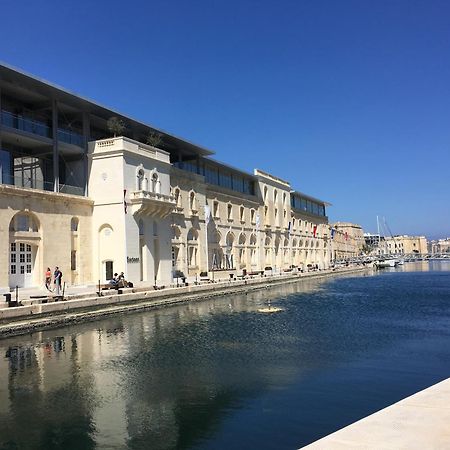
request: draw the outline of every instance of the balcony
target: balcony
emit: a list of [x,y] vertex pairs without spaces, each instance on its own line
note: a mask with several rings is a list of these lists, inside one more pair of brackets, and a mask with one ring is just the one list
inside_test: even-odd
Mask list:
[[[6,176],[4,174],[0,179],[0,184],[8,185],[13,186],[19,188],[29,189],[33,189],[50,192],[54,192],[54,183],[49,181],[40,180],[31,178]],[[84,187],[73,186],[61,183],[59,185],[59,192],[67,194],[80,196],[84,196]]]
[[[8,111],[2,110],[1,113],[1,123],[3,126],[51,139],[53,137],[52,128],[43,122],[12,113]],[[62,128],[58,128],[58,139],[62,142],[82,147],[84,147],[84,136],[73,131],[67,130]]]
[[50,138],[52,137],[52,132],[50,127],[44,123],[33,119],[14,114],[8,111],[2,110],[1,113],[1,121],[2,125],[18,130],[23,131],[45,137]]
[[136,191],[131,193],[131,208],[133,215],[139,214],[163,218],[167,217],[169,214],[173,212],[176,207],[175,197],[172,195],[168,195],[147,191]]

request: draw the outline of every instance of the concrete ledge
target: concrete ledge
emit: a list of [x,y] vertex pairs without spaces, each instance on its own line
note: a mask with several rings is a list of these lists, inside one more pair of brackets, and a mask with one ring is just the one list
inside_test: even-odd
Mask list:
[[366,450],[395,449],[421,450],[428,449],[450,449],[450,378],[445,380],[394,404],[321,439],[302,448],[310,450],[329,450],[362,449]]

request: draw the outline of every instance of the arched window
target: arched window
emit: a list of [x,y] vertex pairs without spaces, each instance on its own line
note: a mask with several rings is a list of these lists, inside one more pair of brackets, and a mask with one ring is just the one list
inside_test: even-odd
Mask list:
[[26,212],[20,212],[15,215],[11,220],[9,230],[15,232],[38,232],[38,224],[37,220],[30,214]]
[[191,211],[196,211],[196,205],[195,192],[193,191],[190,192],[189,201],[189,206]]
[[227,206],[227,218],[228,220],[232,220],[232,204],[229,203]]
[[175,188],[174,194],[176,205],[176,207],[181,208],[181,197],[180,190],[179,188]]
[[246,239],[246,235],[243,233],[241,233],[239,237],[239,245],[245,245]]
[[240,215],[240,221],[243,222],[244,222],[244,213],[245,211],[244,206],[240,206],[239,217]]
[[151,191],[155,193],[160,193],[158,192],[159,190],[158,183],[159,181],[158,174],[156,171],[152,173],[151,180]]
[[255,234],[251,234],[250,239],[250,244],[251,246],[255,246],[257,241],[256,235]]
[[136,175],[136,190],[138,191],[142,191],[144,188],[144,171],[141,165],[137,168]]
[[278,199],[278,193],[276,189],[274,191],[274,204],[276,204]]
[[188,233],[187,238],[188,241],[197,241],[198,239],[198,231],[196,229],[192,228],[191,228]]
[[172,228],[172,239],[180,239],[181,233],[180,227],[174,225],[170,228]]
[[263,197],[264,203],[267,199],[268,189],[266,185],[264,188],[263,195]]
[[79,219],[75,217],[74,216],[71,220],[71,230],[72,232],[76,232],[78,231]]

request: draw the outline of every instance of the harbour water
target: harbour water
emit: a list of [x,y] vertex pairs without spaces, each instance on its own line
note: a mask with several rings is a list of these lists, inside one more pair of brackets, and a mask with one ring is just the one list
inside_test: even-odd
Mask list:
[[[228,449],[232,448],[291,449],[303,446],[422,389],[450,376],[450,261],[411,263],[399,268],[362,275],[331,278],[326,280],[302,280],[297,284],[158,310],[124,315],[101,321],[0,340],[0,449]],[[259,314],[270,298],[272,305],[284,310],[275,314]]]

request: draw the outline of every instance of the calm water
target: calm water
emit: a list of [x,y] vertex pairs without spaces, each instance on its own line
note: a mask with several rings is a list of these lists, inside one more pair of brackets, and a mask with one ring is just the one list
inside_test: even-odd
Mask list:
[[[319,281],[306,281],[281,288],[156,311],[131,314],[102,321],[0,341],[0,449],[278,449],[296,449],[419,390],[450,376],[450,263],[416,263],[370,276],[356,276]],[[273,304],[285,308],[280,314],[266,315],[256,312],[270,297]]]

